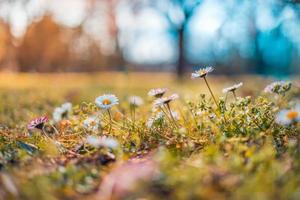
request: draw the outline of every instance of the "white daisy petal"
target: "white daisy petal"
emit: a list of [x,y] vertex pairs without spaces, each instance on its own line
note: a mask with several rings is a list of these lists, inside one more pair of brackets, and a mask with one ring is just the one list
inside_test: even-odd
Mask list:
[[86,138],[86,142],[90,145],[97,148],[104,147],[112,149],[116,149],[119,145],[118,141],[116,139],[109,137],[104,136],[100,137],[94,136],[91,135]]
[[97,106],[103,109],[110,109],[112,106],[120,104],[119,103],[119,102],[118,98],[114,95],[110,94],[105,94],[101,96],[100,96],[95,99],[95,102]]
[[243,85],[243,83],[241,82],[237,84],[234,84],[234,85],[223,89],[222,92],[224,93],[233,92],[234,91]]
[[178,99],[179,97],[179,95],[175,93],[168,97],[164,97],[156,99],[154,102],[154,107],[158,107],[164,105],[162,104],[167,104],[174,100]]
[[204,68],[200,68],[199,70],[197,70],[191,74],[191,78],[193,79],[197,78],[201,78],[205,77],[208,73],[212,72],[214,69],[213,67],[208,67]]
[[168,89],[166,88],[158,88],[154,89],[151,89],[148,93],[149,96],[154,96],[152,97],[160,98],[166,93]]

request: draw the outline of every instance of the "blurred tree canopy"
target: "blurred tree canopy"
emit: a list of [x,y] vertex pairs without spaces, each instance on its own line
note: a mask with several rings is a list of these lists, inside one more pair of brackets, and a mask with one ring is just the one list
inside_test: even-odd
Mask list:
[[64,42],[62,37],[64,30],[60,28],[57,24],[53,22],[50,16],[44,16],[40,21],[36,23],[32,23],[28,28],[22,40],[19,45],[17,53],[17,57],[18,63],[20,67],[20,71],[29,71],[33,69],[40,72],[55,71],[60,69],[58,68],[64,68],[69,61],[68,43]]
[[65,71],[80,71],[123,70],[133,67],[139,70],[175,70],[178,76],[198,65],[214,65],[219,68],[219,72],[228,74],[239,73],[253,73],[281,75],[299,73],[300,69],[300,7],[297,0],[225,0],[87,0],[61,1],[55,0],[51,1],[25,0],[17,1],[1,0],[0,8],[0,67],[4,70],[48,72]]

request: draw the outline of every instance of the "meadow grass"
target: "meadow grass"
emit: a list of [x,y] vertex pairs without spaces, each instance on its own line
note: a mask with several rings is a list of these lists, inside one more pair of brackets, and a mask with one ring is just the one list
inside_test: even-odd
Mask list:
[[[199,79],[193,80],[189,78],[179,81],[170,73],[112,73],[78,74],[7,74],[0,74],[0,199],[300,199],[300,159],[299,132],[300,110],[299,101],[300,89],[297,81],[279,83],[271,85],[266,93],[263,88],[272,81],[252,76],[216,77],[210,74],[206,77],[209,88],[199,74]],[[166,94],[155,89],[150,97],[147,92],[153,88],[167,88]],[[243,87],[235,85],[222,92],[222,88],[243,81]]]

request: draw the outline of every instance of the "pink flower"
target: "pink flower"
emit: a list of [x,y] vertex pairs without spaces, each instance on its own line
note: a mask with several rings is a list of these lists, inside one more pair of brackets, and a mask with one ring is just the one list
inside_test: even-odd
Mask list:
[[28,130],[32,130],[36,128],[38,129],[42,129],[44,125],[44,123],[48,122],[48,117],[46,116],[43,116],[36,118],[30,121],[27,126]]

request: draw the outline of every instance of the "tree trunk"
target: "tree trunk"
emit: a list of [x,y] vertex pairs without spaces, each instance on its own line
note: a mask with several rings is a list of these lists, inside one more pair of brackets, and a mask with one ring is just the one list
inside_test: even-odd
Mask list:
[[126,62],[123,55],[122,50],[120,46],[119,38],[119,27],[117,26],[116,13],[116,8],[119,2],[116,0],[107,0],[108,6],[108,21],[109,19],[108,27],[108,31],[111,38],[114,42],[115,48],[115,55],[113,56],[115,61],[114,63],[115,67],[116,67],[121,70],[124,71],[126,70]]
[[255,56],[256,62],[255,69],[255,73],[261,74],[265,73],[265,66],[266,68],[264,60],[262,53],[263,53],[261,50],[259,46],[259,39],[260,33],[257,31],[255,35]]
[[178,78],[182,78],[183,75],[185,71],[185,66],[184,49],[184,28],[183,26],[179,29],[178,30],[178,58],[177,62],[176,71]]

